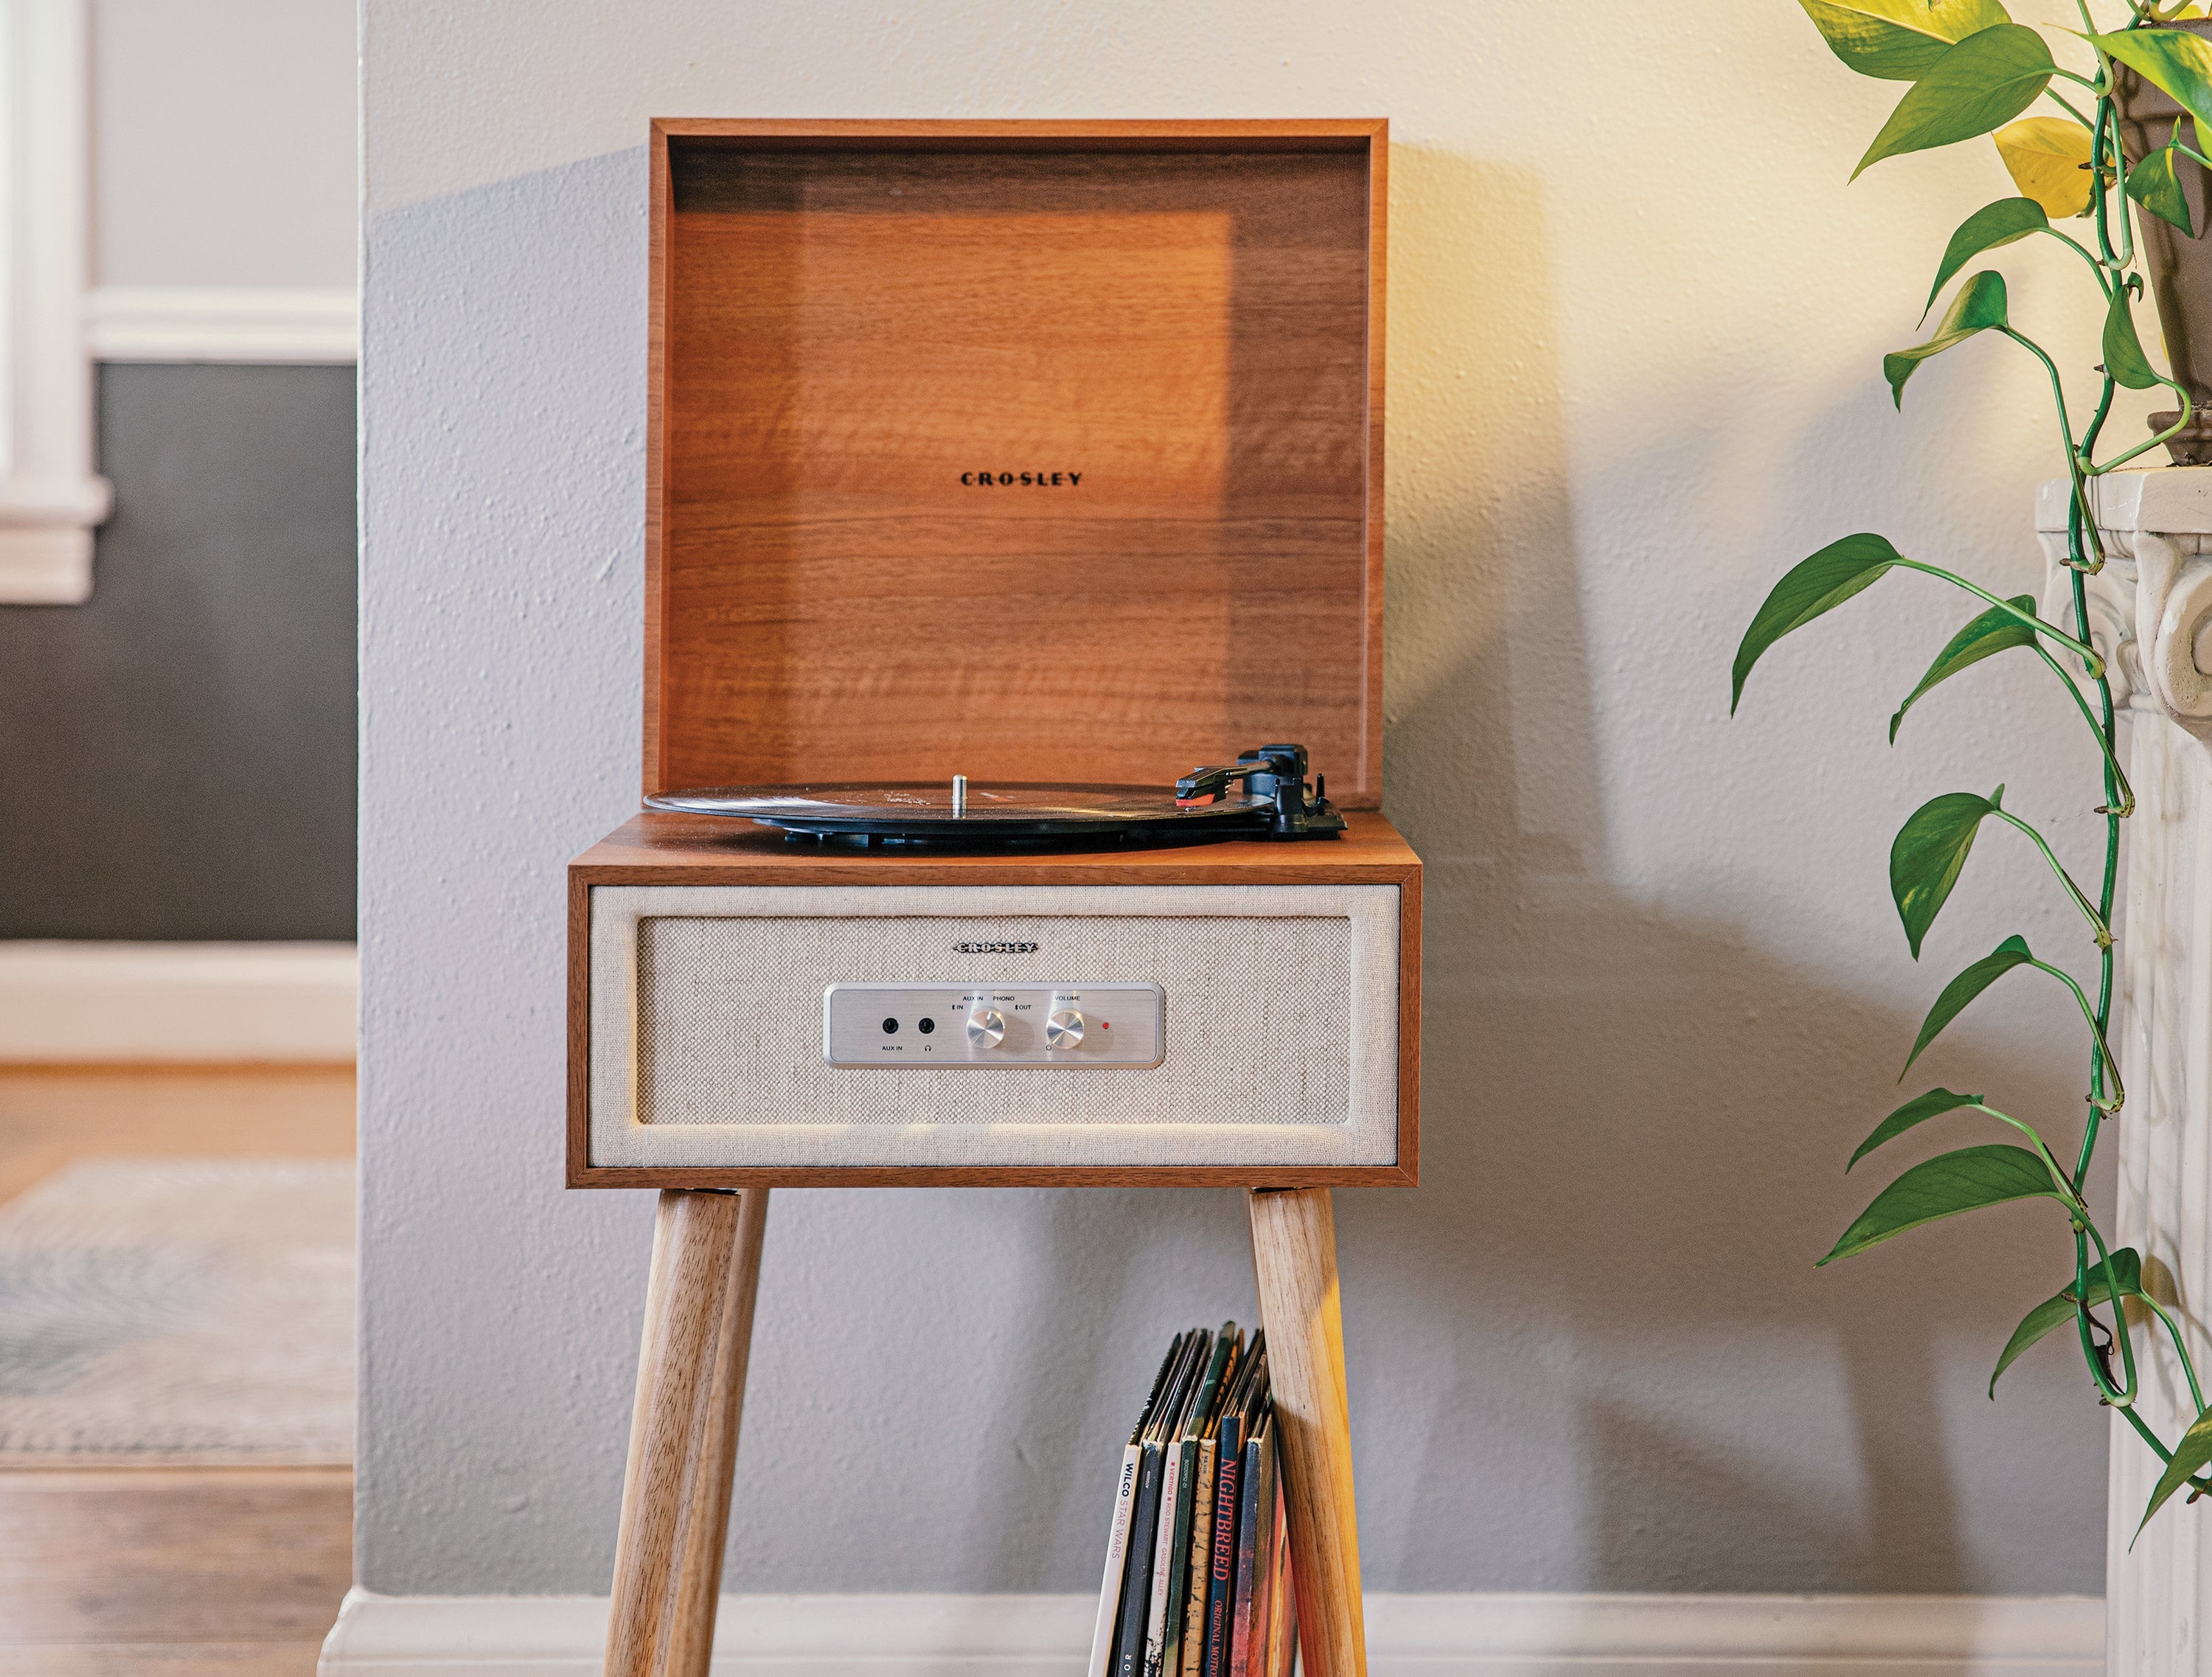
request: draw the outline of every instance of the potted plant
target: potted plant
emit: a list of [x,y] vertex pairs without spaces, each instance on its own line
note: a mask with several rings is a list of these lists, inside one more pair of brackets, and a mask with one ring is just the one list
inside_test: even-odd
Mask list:
[[[2185,427],[2177,411],[2152,415],[2153,428],[2175,431],[2166,444],[2177,465],[2212,465],[2212,240],[2208,240],[2207,173],[2181,157],[2167,191],[2159,153],[2170,139],[2185,137],[2191,151],[2206,153],[2191,111],[2156,83],[2116,59],[2113,76],[2114,103],[2124,160],[2136,180],[2160,183],[2159,212],[2140,218],[2138,233],[2152,298],[2162,328],[2166,357],[2176,379],[2192,397],[2196,412]],[[2212,39],[2212,21],[2200,18],[2149,24]],[[2145,160],[2151,160],[2151,173],[2143,173]]]
[[[2112,689],[2091,639],[2085,580],[2106,562],[2090,501],[2094,480],[2164,442],[2185,463],[2212,449],[2212,433],[2199,434],[2191,309],[2212,295],[2201,134],[2212,135],[2212,27],[2142,0],[2102,21],[2081,0],[2081,29],[2064,35],[2081,69],[2062,67],[2043,33],[2013,21],[1997,0],[1799,0],[1838,58],[1856,72],[1910,84],[1853,173],[1911,152],[1992,137],[2020,191],[1968,215],[1937,259],[1926,309],[1951,296],[1931,336],[1884,356],[1883,373],[1900,408],[1907,384],[1929,360],[1984,333],[2008,340],[2047,371],[2069,492],[2067,547],[2072,608],[2064,624],[2041,619],[2031,594],[2005,598],[1869,532],[1842,537],[1790,569],[1757,611],[1734,659],[1732,712],[1759,659],[1779,640],[1900,568],[1941,579],[1977,602],[1890,720],[1891,738],[1929,690],[1989,657],[2014,650],[2034,655],[2069,694],[2101,781],[2105,841],[2100,872],[2086,886],[2071,877],[2034,824],[2004,802],[2003,789],[1945,791],[1913,811],[1892,844],[1889,884],[1909,947],[1916,958],[1985,827],[2010,827],[2033,848],[2079,916],[2095,973],[2086,982],[2014,935],[1948,980],[1928,1012],[1905,1066],[2002,977],[2021,971],[2063,986],[2077,1005],[2088,1048],[2085,1108],[2078,1121],[2019,1115],[1980,1094],[1926,1089],[1874,1125],[1850,1164],[1923,1123],[1978,1124],[1996,1135],[1908,1168],[1876,1194],[1820,1262],[1844,1259],[1929,1222],[2017,1200],[2049,1199],[2063,1212],[2067,1258],[2057,1287],[2012,1330],[1990,1382],[2040,1338],[2068,1328],[2104,1402],[2118,1409],[2166,1465],[2136,1529],[2179,1491],[2212,1491],[2212,1422],[2182,1324],[2148,1289],[2138,1253],[2109,1247],[2084,1194],[2101,1128],[2121,1115],[2126,1097],[2109,1040],[2115,975],[2113,912],[2122,824],[2135,805],[2116,748]],[[2086,415],[2069,410],[2057,365],[2010,318],[2004,276],[1977,261],[2029,240],[2066,246],[2065,264],[2095,286],[2104,322],[2097,401]],[[2172,1355],[2189,1387],[2197,1418],[2177,1438],[2164,1438],[2137,1413],[2139,1333],[2142,1355]],[[2099,454],[2115,392],[2165,386],[2178,399],[2148,440]],[[2142,349],[2134,307],[2148,280],[2162,308],[2178,379],[2159,373]],[[2207,315],[2203,352],[2212,375],[2212,315]]]

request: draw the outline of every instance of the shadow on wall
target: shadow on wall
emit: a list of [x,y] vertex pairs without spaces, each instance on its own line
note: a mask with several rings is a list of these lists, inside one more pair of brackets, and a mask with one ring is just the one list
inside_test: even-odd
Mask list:
[[[1887,1080],[1915,1021],[1757,952],[1731,925],[1689,923],[1631,899],[1606,873],[1603,750],[1636,751],[1600,725],[1559,412],[1543,204],[1528,176],[1398,147],[1395,293],[1440,313],[1396,312],[1390,610],[1390,811],[1429,862],[1422,1188],[1338,1196],[1366,1577],[1376,1589],[2095,1591],[2101,1576],[2104,1427],[2056,1348],[2022,1363],[1992,1412],[1981,1388],[2009,1322],[2045,1292],[2054,1240],[2040,1205],[1986,1213],[1816,1275],[1810,1265],[1875,1186],[1839,1169],[1851,1145],[1898,1097]],[[561,1190],[561,864],[635,805],[645,167],[635,149],[371,216],[364,505],[368,727],[360,1580],[377,1591],[532,1594],[605,1589],[611,1559],[652,1209],[650,1195]],[[1074,1591],[1095,1586],[1115,1452],[1170,1329],[1252,1309],[1243,1207],[1233,1191],[779,1190],[770,1219],[729,1551],[737,1590]],[[1714,657],[1711,707],[1652,703],[1653,741],[1689,763],[1721,711],[1725,652]],[[1946,1048],[1929,1081],[2016,1089],[1973,1036]],[[2049,1110],[2073,1110],[2074,1091],[2053,1079],[2022,1091]]]
[[[1389,585],[1391,812],[1428,862],[1422,1188],[1338,1194],[1365,1570],[1375,1589],[2092,1593],[2101,1588],[2105,1429],[2074,1370],[2052,1349],[2014,1370],[1994,1410],[1982,1388],[2010,1322],[2058,1284],[2054,1210],[2016,1207],[1927,1231],[1832,1271],[1811,1266],[1896,1165],[1843,1176],[1850,1148],[1901,1097],[1888,1079],[1918,1021],[1768,960],[1727,928],[1683,924],[1625,897],[1604,878],[1599,734],[1567,486],[1549,300],[1527,284],[1547,258],[1542,206],[1528,177],[1399,146],[1397,289],[1496,302],[1474,331],[1441,341],[1401,325],[1393,410],[1423,416],[1393,436],[1395,479],[1482,486],[1479,498],[1400,497],[1394,515]],[[993,1447],[984,1479],[933,1513],[957,1577],[904,1588],[1080,1589],[1095,1541],[1097,1439],[1114,1436],[1164,1334],[1244,1266],[1242,1207],[1222,1194],[1086,1191],[945,1198],[945,1220],[983,1229],[1020,1275],[1004,1378],[969,1385],[1016,1461]],[[732,1535],[732,1588],[801,1588],[776,1542]],[[1927,1080],[2021,1090],[2020,1072],[1960,1040]],[[885,1497],[870,1546],[930,1542],[931,1521]],[[820,1470],[757,1455],[739,1473],[746,1489]],[[975,1302],[953,1285],[922,1316],[974,1324]],[[2040,1079],[2024,1091],[2045,1111],[2074,1110],[2075,1091]],[[831,1311],[851,1273],[819,1284],[815,1307]],[[895,1276],[900,1258],[887,1249],[860,1266]],[[1954,1131],[1930,1133],[1918,1154],[1961,1144]],[[1493,410],[1481,426],[1452,422],[1474,402]],[[838,1194],[837,1222],[866,1217],[861,1203]],[[1474,459],[1450,451],[1470,437],[1497,450]]]
[[[1394,480],[1474,486],[1462,499],[1402,495],[1395,507],[1389,585],[1390,811],[1428,864],[1422,1190],[1340,1195],[1356,1411],[1370,1441],[1387,1416],[1425,1412],[1426,1442],[1402,1456],[1370,1444],[1363,1459],[1363,1544],[1370,1571],[1401,1589],[1468,1587],[1622,1589],[1946,1591],[2101,1589],[2105,1427],[2078,1375],[2054,1353],[2014,1370],[1994,1412],[1980,1389],[2010,1323],[2057,1285],[2056,1208],[2015,1207],[1936,1229],[1818,1275],[1811,1264],[1896,1166],[1841,1176],[1850,1149],[1902,1095],[1888,1081],[1917,1022],[1775,965],[1725,928],[1686,926],[1620,896],[1602,876],[1600,744],[1566,464],[1551,301],[1531,279],[1553,260],[1533,177],[1413,147],[1396,147],[1395,294],[1488,297],[1495,306],[1442,347],[1400,330],[1393,410],[1423,410],[1417,433],[1394,432]],[[1942,1068],[1960,1088],[2021,1088],[2019,1075],[1952,1046]],[[2078,1093],[2060,1085],[2027,1091],[2042,1111],[2078,1110]],[[1725,683],[1723,648],[1711,656],[1717,714]],[[1486,457],[1450,453],[1468,438],[1493,445]],[[1475,402],[1493,410],[1482,425],[1456,422]],[[1917,1151],[1963,1145],[1952,1129]]]

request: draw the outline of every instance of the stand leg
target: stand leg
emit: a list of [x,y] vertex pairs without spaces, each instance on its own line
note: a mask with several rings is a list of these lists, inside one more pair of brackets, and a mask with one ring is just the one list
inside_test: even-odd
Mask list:
[[1297,1595],[1301,1650],[1307,1677],[1365,1677],[1366,1662],[1346,1378],[1331,1199],[1327,1188],[1252,1190],[1248,1194],[1261,1317],[1266,1332]]
[[607,1677],[708,1677],[732,1492],[732,1483],[768,1197],[765,1189],[741,1193],[666,1191],[660,1194],[617,1546],[605,1670]]

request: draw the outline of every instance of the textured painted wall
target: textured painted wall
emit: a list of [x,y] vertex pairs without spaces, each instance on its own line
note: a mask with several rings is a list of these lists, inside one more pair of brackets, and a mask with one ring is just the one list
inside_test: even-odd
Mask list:
[[82,607],[0,607],[0,939],[349,939],[354,923],[355,624],[354,374],[350,368],[109,365],[100,370],[99,444],[101,469],[115,484],[115,513],[96,535],[94,597]]
[[[1884,164],[1846,192],[1848,167],[1898,91],[1844,75],[1784,0],[1589,6],[920,3],[367,3],[364,470],[364,1357],[358,1553],[378,1591],[586,1591],[608,1578],[651,1212],[647,1195],[562,1191],[562,864],[635,805],[644,351],[644,125],[651,115],[1174,116],[1386,114],[1392,118],[1388,807],[1431,863],[1424,1181],[1420,1190],[1339,1197],[1367,1575],[1376,1588],[2050,1592],[2100,1587],[2104,1421],[2058,1353],[2023,1364],[1992,1407],[1981,1388],[2011,1322],[2055,1286],[2067,1254],[2042,1206],[1918,1234],[1833,1273],[1810,1266],[1873,1188],[1840,1167],[1876,1116],[1938,977],[2010,930],[2068,949],[2075,933],[2028,856],[1996,839],[1916,969],[1887,908],[1883,860],[1900,817],[1932,793],[2002,781],[2077,854],[2094,844],[2093,787],[2063,700],[2027,668],[1990,667],[1929,702],[1891,750],[1883,720],[1965,611],[1918,580],[1899,580],[1776,659],[1731,726],[1725,672],[1738,631],[1774,574],[1817,544],[1869,526],[2019,591],[2039,579],[2029,500],[2051,458],[2035,368],[1997,342],[1960,350],[1893,415],[1877,358],[1914,336],[1914,312],[1950,228],[2008,186],[1986,149]],[[729,1577],[741,1589],[1080,1589],[1092,1583],[1112,1445],[1170,1328],[1251,1308],[1239,1202],[1228,1192],[782,1193],[772,1214]],[[2075,1057],[2058,1002],[2027,991],[1966,1021],[1927,1068],[2070,1121]],[[2016,250],[2014,307],[2078,365],[2095,360],[2096,313],[2058,256]]]

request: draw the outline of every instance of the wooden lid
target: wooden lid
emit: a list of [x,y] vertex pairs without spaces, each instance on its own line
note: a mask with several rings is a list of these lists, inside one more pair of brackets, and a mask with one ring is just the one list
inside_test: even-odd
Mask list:
[[787,123],[661,120],[653,124],[645,790],[830,779],[1109,781],[1153,785],[1267,741],[1301,741],[1339,804],[1372,809],[1380,800],[1384,123]]

